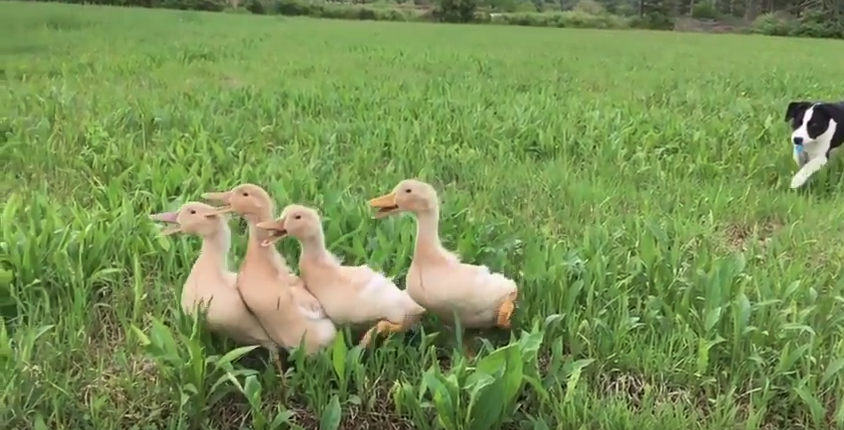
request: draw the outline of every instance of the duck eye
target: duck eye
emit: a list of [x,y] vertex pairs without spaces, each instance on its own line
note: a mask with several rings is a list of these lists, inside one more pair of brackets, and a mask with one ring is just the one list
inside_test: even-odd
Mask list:
[[411,193],[412,191],[412,190],[408,188],[409,189],[405,189],[406,194],[407,193]]
[[248,192],[244,192],[243,191],[242,196],[247,197],[249,196],[249,193]]
[[302,218],[301,215],[296,215],[295,214],[294,219],[299,220]]
[[191,210],[188,212],[192,215],[196,214],[197,213],[196,210]]

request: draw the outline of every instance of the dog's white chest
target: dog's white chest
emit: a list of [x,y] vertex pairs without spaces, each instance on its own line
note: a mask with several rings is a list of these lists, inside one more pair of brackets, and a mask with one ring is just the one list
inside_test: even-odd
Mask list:
[[808,160],[811,160],[820,156],[824,155],[828,149],[828,145],[821,145],[820,142],[815,141],[815,142],[810,143],[803,146],[803,150],[807,155]]

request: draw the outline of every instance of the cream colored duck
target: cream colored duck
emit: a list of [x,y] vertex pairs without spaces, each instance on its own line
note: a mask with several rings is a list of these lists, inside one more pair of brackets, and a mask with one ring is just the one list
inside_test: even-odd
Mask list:
[[375,218],[381,218],[403,212],[411,212],[416,216],[417,228],[414,254],[406,280],[408,293],[417,303],[447,322],[454,322],[455,311],[463,327],[473,329],[497,327],[509,330],[518,292],[515,282],[498,273],[492,273],[487,267],[462,263],[458,256],[443,247],[439,237],[439,200],[435,189],[429,184],[416,180],[409,179],[400,182],[391,193],[371,200],[369,205],[378,209]]
[[[233,210],[247,220],[250,230],[250,244],[253,237],[260,243],[261,238],[266,232],[254,229],[256,224],[263,221],[271,221],[274,216],[274,205],[268,193],[257,185],[249,184],[244,184],[227,192],[219,192],[205,193],[202,198],[224,204],[222,212],[231,211],[232,207],[229,202],[233,198],[237,201],[244,202],[243,211]],[[267,255],[271,255],[275,265],[283,269],[280,274],[281,281],[288,284],[296,302],[306,311],[325,317],[326,315],[319,301],[306,289],[301,281],[293,274],[282,255],[274,249]]]
[[182,293],[181,302],[184,312],[189,315],[194,315],[199,307],[206,308],[206,319],[210,329],[225,334],[241,344],[259,344],[269,349],[280,367],[277,354],[277,345],[266,332],[261,324],[245,305],[235,286],[236,274],[228,270],[227,257],[230,247],[231,233],[225,219],[217,214],[214,207],[200,202],[187,202],[178,211],[161,213],[150,215],[153,220],[170,224],[161,231],[164,236],[180,233],[199,236],[203,239],[201,250],[185,282]]
[[364,347],[370,344],[373,334],[404,332],[421,319],[425,310],[410,297],[407,292],[400,289],[389,278],[365,265],[355,266],[344,266],[326,247],[320,216],[315,209],[299,205],[288,205],[277,220],[258,223],[258,228],[270,231],[270,237],[262,242],[262,246],[271,246],[277,241],[287,236],[295,237],[302,244],[299,265],[300,273],[308,289],[320,301],[328,316],[337,325],[375,325],[366,333],[361,342]]
[[302,280],[291,271],[282,257],[274,248],[261,246],[261,242],[268,238],[268,233],[256,227],[257,223],[271,218],[273,203],[267,192],[257,185],[244,184],[225,192],[206,193],[202,197],[224,204],[217,213],[235,212],[247,220],[249,227],[247,250],[238,272],[237,287],[246,303],[274,341],[288,348],[302,345],[307,355],[311,354],[332,342],[336,334],[336,328],[321,307],[301,306],[302,296],[319,303],[304,287]]

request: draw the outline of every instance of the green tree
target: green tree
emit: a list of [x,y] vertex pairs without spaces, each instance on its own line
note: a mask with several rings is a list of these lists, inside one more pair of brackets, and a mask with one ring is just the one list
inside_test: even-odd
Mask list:
[[478,4],[477,0],[438,0],[435,7],[433,15],[436,19],[442,22],[457,23],[465,23],[472,22],[475,18],[475,14]]

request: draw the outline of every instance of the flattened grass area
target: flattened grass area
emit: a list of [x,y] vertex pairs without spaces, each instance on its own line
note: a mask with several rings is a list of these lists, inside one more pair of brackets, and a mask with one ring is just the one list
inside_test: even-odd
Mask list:
[[[3,159],[2,304],[0,421],[8,428],[186,429],[273,428],[262,417],[308,428],[388,428],[445,429],[504,428],[571,429],[840,429],[844,420],[844,316],[841,271],[844,204],[840,163],[834,162],[799,192],[787,189],[794,169],[783,112],[790,99],[841,98],[842,42],[737,36],[334,21],[6,2],[0,5],[2,76],[0,119]],[[295,201],[321,209],[330,248],[350,264],[369,263],[402,281],[410,260],[415,229],[410,217],[374,221],[365,203],[409,176],[431,181],[441,193],[443,242],[469,262],[487,265],[516,278],[523,291],[512,346],[494,332],[480,358],[509,356],[506,372],[519,390],[511,401],[482,396],[471,412],[466,405],[483,372],[455,353],[439,367],[431,345],[448,350],[451,334],[430,318],[418,334],[389,339],[370,352],[336,346],[316,358],[300,360],[283,385],[262,361],[238,360],[233,366],[201,365],[207,357],[223,355],[236,346],[208,336],[179,315],[179,290],[199,249],[198,238],[161,238],[146,216],[248,180],[268,188],[280,206]],[[244,250],[243,224],[235,221],[234,265]],[[279,247],[294,265],[299,247],[291,240]],[[228,370],[251,396],[251,403],[225,375]],[[543,337],[538,353],[530,344]]]

